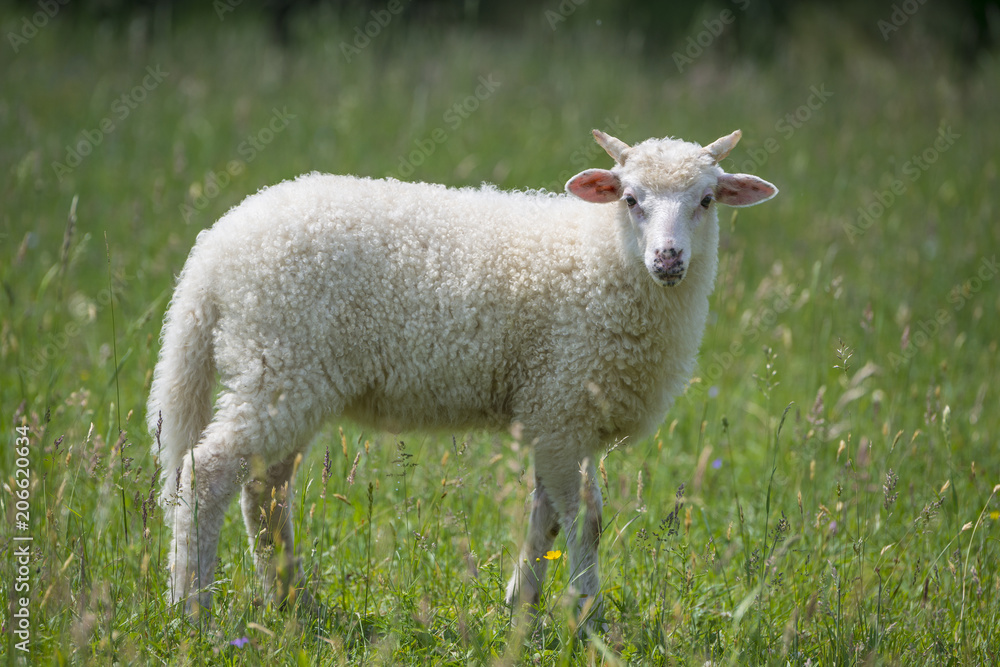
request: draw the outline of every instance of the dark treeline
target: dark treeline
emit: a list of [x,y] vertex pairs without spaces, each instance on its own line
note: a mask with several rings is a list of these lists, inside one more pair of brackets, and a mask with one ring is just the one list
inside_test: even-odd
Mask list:
[[601,22],[637,36],[645,48],[652,50],[723,22],[735,35],[740,52],[765,57],[788,29],[794,16],[807,16],[815,10],[835,11],[848,21],[861,26],[875,40],[883,39],[910,21],[922,25],[925,32],[965,61],[974,59],[981,51],[995,47],[1000,41],[1000,0],[956,0],[946,3],[927,0],[842,0],[833,10],[828,0],[716,0],[712,2],[648,0],[513,0],[498,2],[467,0],[15,0],[15,10],[29,17],[37,13],[67,13],[78,18],[127,21],[144,14],[162,23],[199,15],[220,16],[236,12],[261,13],[272,25],[276,40],[293,42],[295,20],[309,20],[312,14],[323,12],[354,21],[373,18],[395,7],[405,21],[517,31],[534,22],[554,28],[565,22]]

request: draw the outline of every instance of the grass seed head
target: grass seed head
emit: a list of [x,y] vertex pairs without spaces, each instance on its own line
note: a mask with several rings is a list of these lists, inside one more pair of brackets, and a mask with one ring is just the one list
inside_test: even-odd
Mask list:
[[890,467],[886,474],[886,480],[883,485],[884,501],[884,506],[887,512],[890,511],[898,496],[896,489],[898,478],[895,472]]

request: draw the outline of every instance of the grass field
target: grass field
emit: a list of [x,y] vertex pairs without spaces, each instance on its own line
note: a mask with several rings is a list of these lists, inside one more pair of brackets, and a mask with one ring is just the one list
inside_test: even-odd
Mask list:
[[[916,19],[882,40],[874,25],[848,25],[832,15],[798,17],[766,60],[738,60],[724,31],[688,63],[674,58],[687,41],[643,47],[628,35],[571,15],[551,29],[541,11],[522,36],[390,21],[362,48],[351,48],[358,20],[325,16],[294,27],[301,39],[286,50],[273,44],[264,25],[236,9],[219,25],[212,16],[172,24],[79,25],[57,18],[5,54],[0,76],[0,281],[0,426],[2,430],[3,660],[45,663],[376,664],[993,664],[1000,652],[1000,477],[998,391],[998,184],[1000,61],[992,54],[960,67]],[[606,526],[600,551],[608,630],[580,641],[565,602],[567,566],[556,558],[538,627],[513,626],[502,593],[527,522],[531,453],[506,434],[380,434],[346,423],[325,427],[297,473],[295,527],[313,586],[327,606],[315,620],[263,604],[237,508],[230,510],[220,547],[215,618],[194,623],[165,603],[167,531],[153,499],[155,470],[143,414],[163,315],[174,280],[198,232],[256,189],[310,170],[443,182],[557,189],[580,168],[611,164],[589,138],[594,126],[631,142],[665,134],[706,143],[739,127],[745,137],[723,167],[759,174],[782,189],[775,201],[734,215],[723,208],[719,276],[697,374],[652,441],[623,443],[601,460]],[[21,15],[0,18],[5,34],[22,29]]]

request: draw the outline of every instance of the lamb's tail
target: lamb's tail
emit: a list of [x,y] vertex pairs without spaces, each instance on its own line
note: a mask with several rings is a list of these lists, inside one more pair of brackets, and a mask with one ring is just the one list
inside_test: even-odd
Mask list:
[[180,469],[184,458],[197,443],[210,420],[212,412],[211,397],[215,376],[213,329],[219,314],[210,295],[210,280],[202,272],[192,257],[183,271],[176,290],[165,317],[159,358],[155,368],[147,410],[147,424],[153,437],[153,454],[159,460],[163,485],[161,500],[169,515]]

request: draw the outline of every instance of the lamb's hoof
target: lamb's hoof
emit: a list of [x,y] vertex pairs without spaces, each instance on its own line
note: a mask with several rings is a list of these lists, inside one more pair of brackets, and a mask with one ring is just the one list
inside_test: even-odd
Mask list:
[[578,635],[582,640],[589,635],[601,632],[606,634],[610,629],[608,624],[603,619],[603,605],[599,596],[585,596],[580,597],[577,603]]
[[322,605],[306,587],[297,587],[278,604],[281,611],[293,611],[297,616],[315,618],[319,616],[322,609]]
[[185,616],[194,621],[202,619],[209,620],[212,615],[212,592],[204,589],[200,591],[193,591],[185,593],[180,593],[170,592],[169,599],[171,606],[182,608]]

